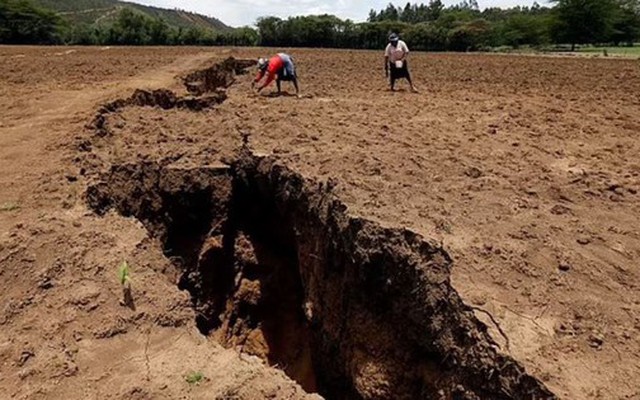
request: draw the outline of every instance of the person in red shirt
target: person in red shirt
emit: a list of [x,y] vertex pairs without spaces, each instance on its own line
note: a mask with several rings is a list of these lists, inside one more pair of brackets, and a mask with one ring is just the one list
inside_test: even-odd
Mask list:
[[294,85],[296,90],[296,94],[299,94],[299,89],[295,67],[293,60],[288,54],[280,53],[267,60],[263,58],[258,60],[258,67],[259,71],[252,85],[252,88],[262,80],[266,74],[267,77],[264,83],[258,87],[258,92],[260,92],[275,80],[276,80],[278,94],[281,94],[281,81],[291,81]]

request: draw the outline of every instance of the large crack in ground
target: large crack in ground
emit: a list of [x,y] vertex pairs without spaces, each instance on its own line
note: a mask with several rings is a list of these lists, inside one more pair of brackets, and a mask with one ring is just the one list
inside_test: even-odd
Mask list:
[[176,108],[197,111],[202,111],[224,102],[227,98],[225,90],[235,82],[236,76],[246,73],[246,69],[256,64],[256,60],[239,60],[231,57],[208,68],[195,71],[182,78],[183,84],[189,95],[179,95],[172,91],[167,89],[145,90],[137,88],[129,98],[122,98],[103,104],[98,110],[92,121],[87,126],[96,136],[105,137],[111,134],[108,122],[108,116],[122,110],[127,107],[159,107],[165,110]]
[[[113,209],[125,216],[138,218],[161,244],[163,250],[181,272],[180,288],[190,292],[199,330],[229,348],[257,356],[283,370],[309,392],[317,392],[330,399],[555,399],[554,395],[516,361],[501,353],[483,325],[450,284],[451,258],[442,248],[409,230],[384,228],[372,221],[350,215],[346,206],[333,193],[331,185],[305,178],[269,157],[255,156],[244,146],[231,166],[186,168],[170,167],[171,160],[114,165],[87,192],[87,202],[98,215]],[[230,59],[182,78],[189,95],[180,97],[167,90],[137,91],[132,97],[103,105],[90,128],[95,136],[108,136],[108,115],[128,106],[184,107],[198,111],[223,101],[227,96],[219,89],[228,87],[253,61]]]
[[527,374],[519,363],[500,353],[483,325],[450,285],[451,260],[445,251],[409,230],[384,228],[368,220],[350,216],[345,205],[333,195],[329,186],[305,178],[272,160],[244,153],[232,167],[177,169],[150,163],[115,166],[87,194],[88,204],[101,215],[112,208],[124,215],[137,217],[163,244],[165,253],[184,271],[179,285],[191,293],[199,329],[225,346],[255,355],[282,369],[308,391],[317,392],[331,399],[550,399],[555,397],[539,380]]
[[195,71],[187,75],[183,78],[183,82],[188,92],[194,95],[199,96],[209,92],[215,91],[221,88],[227,88],[235,82],[235,76],[247,73],[247,69],[256,64],[256,60],[239,60],[231,57],[220,63],[215,64],[208,68]]

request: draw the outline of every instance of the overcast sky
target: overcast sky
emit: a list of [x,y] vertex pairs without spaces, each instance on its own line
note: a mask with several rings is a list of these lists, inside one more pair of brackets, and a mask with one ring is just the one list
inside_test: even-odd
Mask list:
[[[370,1],[354,0],[128,0],[134,2],[168,8],[178,8],[196,12],[215,17],[227,24],[233,26],[253,25],[258,17],[265,16],[271,16],[286,17],[294,15],[319,14],[326,13],[333,14],[343,18],[349,18],[355,21],[362,21],[366,19],[370,9],[382,9],[388,4],[390,0],[374,0]],[[481,8],[498,6],[505,7],[520,5],[532,5],[534,0],[477,0]],[[447,5],[459,3],[461,0],[442,0]],[[406,0],[396,0],[394,4],[406,4]],[[539,0],[539,4],[545,4],[545,0]],[[423,0],[425,4],[429,0]]]

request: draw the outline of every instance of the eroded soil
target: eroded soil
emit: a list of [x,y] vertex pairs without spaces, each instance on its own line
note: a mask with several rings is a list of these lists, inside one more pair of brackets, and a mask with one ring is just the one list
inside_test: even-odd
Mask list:
[[[469,307],[465,313],[484,322],[496,344],[492,350],[514,358],[560,398],[637,399],[640,368],[640,299],[636,258],[640,253],[639,211],[640,167],[637,163],[640,95],[640,71],[636,61],[460,55],[415,55],[411,66],[422,94],[385,92],[377,52],[295,51],[301,75],[303,98],[256,96],[248,91],[250,76],[240,75],[224,94],[226,100],[200,108],[133,105],[107,113],[107,134],[96,134],[95,113],[105,104],[130,97],[135,90],[167,89],[179,96],[203,95],[195,84],[188,93],[181,77],[228,57],[256,57],[261,51],[105,49],[2,48],[3,90],[2,116],[2,166],[0,272],[7,289],[2,291],[0,386],[16,398],[155,398],[235,396],[245,398],[305,396],[301,389],[276,370],[204,339],[189,293],[177,290],[182,273],[158,236],[135,220],[111,212],[100,218],[87,208],[83,193],[115,165],[149,162],[186,170],[229,163],[244,141],[255,153],[268,155],[300,176],[330,186],[353,218],[364,218],[382,229],[407,228],[444,247],[452,259],[452,288]],[[126,258],[132,263],[135,310],[118,304],[122,295],[116,279],[117,266]],[[361,392],[386,397],[385,386],[366,386],[373,382],[394,382],[391,374],[364,368]],[[182,377],[190,370],[203,370],[207,380],[198,386],[188,385]],[[383,332],[389,320],[372,323],[370,317],[357,326],[362,330]],[[120,67],[130,51],[129,68]],[[496,398],[477,390],[480,398]],[[250,303],[253,290],[243,291]],[[249,239],[238,242],[256,247]],[[239,331],[254,332],[241,324]]]

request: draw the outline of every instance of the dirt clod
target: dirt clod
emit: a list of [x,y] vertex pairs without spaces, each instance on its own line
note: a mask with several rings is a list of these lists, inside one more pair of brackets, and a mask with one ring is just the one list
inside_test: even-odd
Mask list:
[[20,355],[20,356],[17,363],[20,367],[24,366],[31,358],[35,356],[34,352],[30,350],[24,350]]
[[551,209],[551,213],[555,215],[564,215],[571,214],[571,209],[568,207],[559,204],[552,207],[554,208]]
[[603,346],[604,342],[604,338],[602,335],[598,334],[591,334],[589,337],[589,345],[593,348],[599,349],[599,348]]
[[471,167],[465,171],[465,173],[468,177],[476,179],[482,177],[483,175],[482,171],[479,169],[475,167]]
[[581,244],[582,245],[587,245],[591,243],[592,242],[591,238],[586,236],[582,236],[577,239],[577,243]]
[[567,272],[571,270],[571,266],[568,262],[564,261],[559,263],[559,270],[563,272]]

